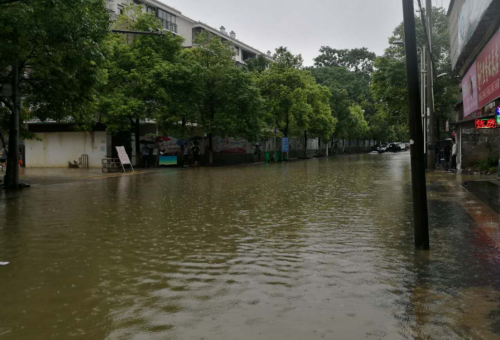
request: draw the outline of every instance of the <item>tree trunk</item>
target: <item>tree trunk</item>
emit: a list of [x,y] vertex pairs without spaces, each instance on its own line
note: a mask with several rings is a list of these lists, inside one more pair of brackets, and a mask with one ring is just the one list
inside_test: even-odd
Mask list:
[[209,165],[213,166],[213,135],[211,133],[208,135],[209,141]]
[[[181,146],[181,151],[179,159],[179,163],[183,168],[185,165],[185,160],[186,162],[185,155],[185,145],[184,142]],[[182,135],[185,136],[185,132],[186,120],[184,117],[182,120]]]
[[436,115],[436,126],[437,140],[440,140],[441,139],[440,132],[440,121],[439,116]]
[[12,68],[13,77],[12,86],[12,114],[10,118],[9,143],[9,150],[8,154],[6,179],[5,188],[10,189],[18,189],[19,187],[19,135],[20,106],[19,87],[19,73],[18,62],[14,61]]
[[308,137],[307,130],[304,130],[304,158],[307,158],[307,145]]
[[142,157],[142,153],[140,149],[140,120],[138,119],[136,119],[134,126],[135,141],[136,165],[139,166],[141,161],[140,161]]

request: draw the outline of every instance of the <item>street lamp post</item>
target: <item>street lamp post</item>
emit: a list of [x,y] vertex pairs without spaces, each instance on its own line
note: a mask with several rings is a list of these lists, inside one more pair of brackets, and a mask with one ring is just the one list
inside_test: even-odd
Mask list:
[[[423,131],[423,136],[424,154],[427,155],[427,131],[428,127],[427,122],[427,116],[425,108],[426,106],[426,59],[425,57],[426,53],[426,49],[425,45],[421,48],[417,46],[418,51],[420,52],[421,58],[421,66],[420,70],[421,76],[420,88],[421,116]],[[392,44],[405,47],[404,41],[400,40],[395,40]]]

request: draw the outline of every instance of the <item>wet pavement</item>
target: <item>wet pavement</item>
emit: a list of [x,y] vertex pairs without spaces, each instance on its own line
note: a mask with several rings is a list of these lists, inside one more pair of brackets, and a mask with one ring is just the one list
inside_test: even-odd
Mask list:
[[488,179],[444,173],[429,174],[429,197],[432,252],[418,252],[413,249],[412,215],[409,154],[344,156],[285,164],[219,168],[177,169],[114,177],[67,175],[53,181],[47,180],[19,193],[0,194],[0,262],[7,261],[8,265],[0,267],[0,339],[304,339],[500,339],[500,218],[493,204],[495,192],[488,184],[464,186],[467,182]]

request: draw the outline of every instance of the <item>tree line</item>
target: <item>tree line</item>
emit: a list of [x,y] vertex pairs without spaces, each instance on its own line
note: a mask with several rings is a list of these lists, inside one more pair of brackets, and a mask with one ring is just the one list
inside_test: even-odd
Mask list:
[[[213,136],[238,137],[254,141],[270,137],[276,132],[283,137],[320,138],[326,142],[334,138],[353,139],[370,138],[383,141],[408,140],[407,108],[403,50],[391,46],[380,58],[365,48],[344,50],[322,47],[313,67],[304,67],[301,55],[295,55],[285,47],[276,48],[272,63],[262,56],[247,61],[243,68],[234,62],[235,46],[206,31],[196,36],[194,48],[182,48],[182,37],[170,34],[135,36],[111,33],[110,25],[119,30],[153,32],[162,28],[161,22],[150,13],[143,13],[139,6],[130,6],[112,23],[102,0],[40,0],[3,5],[0,11],[0,84],[11,83],[13,62],[17,61],[20,77],[20,90],[23,100],[22,120],[37,118],[70,122],[84,130],[98,123],[105,124],[110,132],[131,131],[138,135],[140,122],[146,119],[155,120],[163,133],[185,139],[197,136],[208,136],[209,151],[213,151]],[[449,56],[449,41],[444,12],[436,8],[438,27],[433,30],[441,37],[435,55],[445,59]],[[11,103],[7,97],[0,97],[0,131],[9,132]],[[437,110],[444,116],[449,115],[450,97],[438,95]],[[389,40],[395,40],[403,34],[401,24]],[[443,60],[437,67],[446,68],[448,64]]]

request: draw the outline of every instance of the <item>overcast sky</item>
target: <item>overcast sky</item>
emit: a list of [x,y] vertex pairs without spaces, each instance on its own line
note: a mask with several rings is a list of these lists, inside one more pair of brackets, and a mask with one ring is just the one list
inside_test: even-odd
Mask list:
[[[264,52],[286,45],[294,54],[302,54],[306,65],[311,65],[321,46],[325,45],[340,49],[366,47],[378,55],[382,54],[395,27],[402,22],[402,0],[397,0],[159,0],[177,9],[190,18],[201,21],[216,28],[224,25],[228,32],[235,30],[238,39]],[[434,5],[443,5],[447,10],[450,0],[432,0]]]

